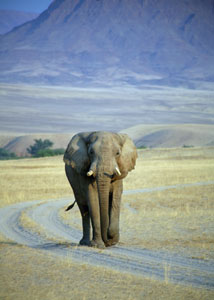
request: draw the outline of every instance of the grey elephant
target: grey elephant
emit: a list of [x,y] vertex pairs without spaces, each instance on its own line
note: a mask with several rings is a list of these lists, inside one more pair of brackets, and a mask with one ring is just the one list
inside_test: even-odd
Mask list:
[[[75,135],[71,140],[64,155],[65,168],[66,174],[74,193],[74,195],[82,216],[83,236],[80,241],[80,245],[88,245],[93,247],[102,248],[116,244],[119,240],[119,221],[121,197],[123,189],[123,183],[122,181],[135,166],[137,155],[136,148],[131,139],[125,134],[119,134],[115,133],[98,131],[99,132],[86,132]],[[90,234],[90,224],[92,224],[93,233],[92,240]]]

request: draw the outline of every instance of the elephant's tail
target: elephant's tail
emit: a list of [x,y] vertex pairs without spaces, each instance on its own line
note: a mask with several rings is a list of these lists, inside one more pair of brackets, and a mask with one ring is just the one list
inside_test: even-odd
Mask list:
[[73,208],[76,202],[76,201],[75,199],[74,203],[68,206],[65,211],[67,211]]

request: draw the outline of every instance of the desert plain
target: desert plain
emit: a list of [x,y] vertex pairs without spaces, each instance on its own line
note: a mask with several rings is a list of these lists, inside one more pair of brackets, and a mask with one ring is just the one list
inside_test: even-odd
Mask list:
[[65,208],[73,201],[73,195],[65,174],[62,156],[39,158],[24,158],[0,162],[0,298],[5,299],[171,299],[212,299],[214,295],[214,221],[213,197],[214,193],[214,165],[213,94],[212,90],[194,90],[148,86],[141,89],[126,88],[78,89],[42,87],[1,84],[0,146],[19,155],[25,156],[27,147],[37,138],[53,140],[56,147],[65,147],[73,134],[79,131],[98,130],[122,131],[128,133],[134,140],[138,148],[138,156],[136,168],[125,178],[120,221],[120,242],[117,246],[102,250],[77,246],[81,236],[81,220],[77,205],[70,212],[65,212]]

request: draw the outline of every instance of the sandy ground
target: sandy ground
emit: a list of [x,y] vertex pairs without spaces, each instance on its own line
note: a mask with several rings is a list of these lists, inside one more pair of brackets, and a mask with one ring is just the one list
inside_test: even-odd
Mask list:
[[131,87],[95,89],[89,88],[84,89],[80,88],[52,87],[24,85],[16,85],[0,84],[0,133],[6,133],[9,135],[13,133],[19,133],[19,135],[30,133],[67,133],[85,131],[102,130],[117,131],[137,125],[142,124],[214,124],[214,105],[213,103],[214,91],[206,89],[204,90],[193,90],[182,88],[175,88],[163,86],[146,86],[140,89]]

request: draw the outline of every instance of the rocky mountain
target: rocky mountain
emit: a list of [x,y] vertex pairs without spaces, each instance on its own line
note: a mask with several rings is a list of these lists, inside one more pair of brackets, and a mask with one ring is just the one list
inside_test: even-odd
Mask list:
[[35,19],[38,15],[39,14],[31,12],[27,12],[8,10],[0,10],[0,34],[4,34],[7,33],[13,29],[13,28],[23,24],[31,20]]
[[182,0],[178,1],[164,0],[54,0],[47,10],[35,19],[16,28],[0,38],[0,82],[19,82],[43,84],[72,85],[114,85],[133,84],[140,85],[145,83],[176,85],[182,85],[190,87],[196,87],[203,81],[214,82],[214,71],[213,67],[214,61],[214,0]]

